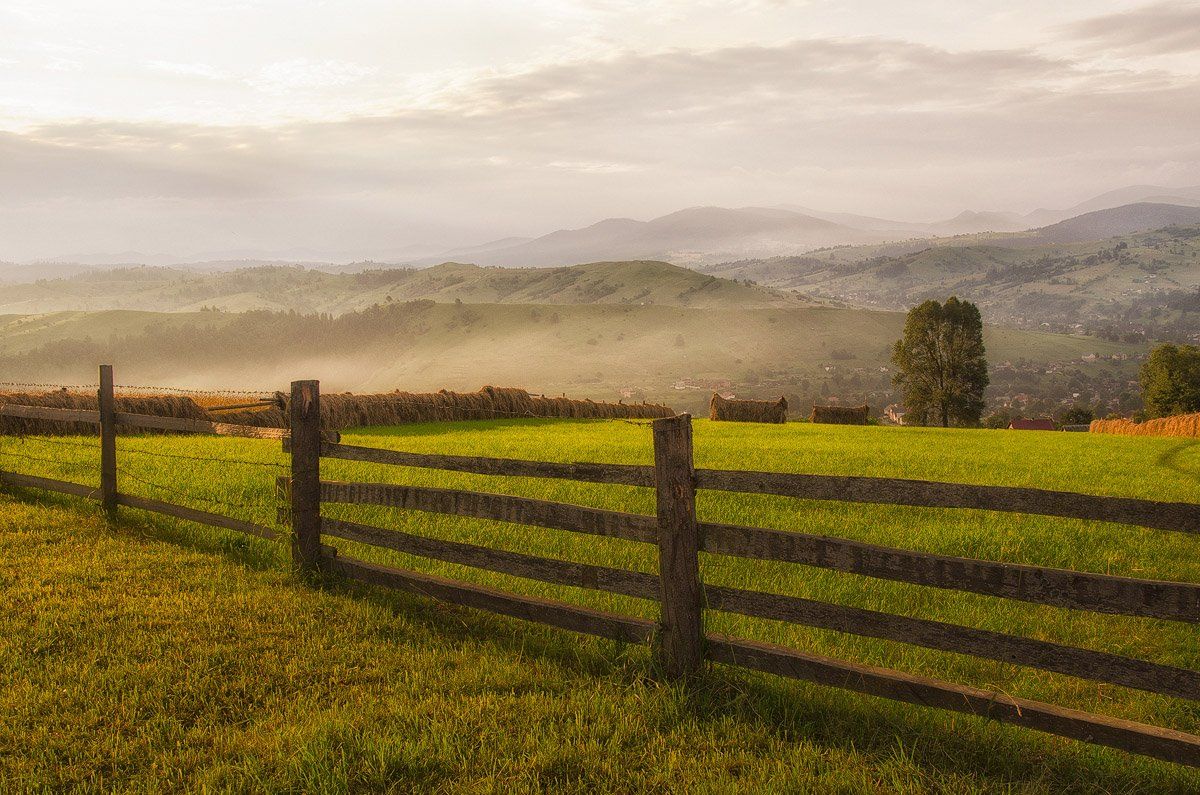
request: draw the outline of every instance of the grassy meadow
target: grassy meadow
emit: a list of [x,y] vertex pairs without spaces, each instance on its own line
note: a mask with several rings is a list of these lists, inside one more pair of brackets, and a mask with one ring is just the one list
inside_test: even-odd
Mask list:
[[[1200,776],[1188,769],[997,724],[715,665],[689,693],[655,682],[649,651],[340,582],[317,592],[293,578],[282,546],[124,509],[115,527],[79,500],[20,490],[0,497],[0,584],[8,609],[0,612],[0,711],[0,781],[5,789],[156,789],[160,781],[177,788],[282,791],[593,791],[796,791],[1195,792]],[[1049,488],[1165,500],[1200,501],[1200,445],[1191,440],[1039,432],[718,424],[695,422],[697,467],[887,476]],[[971,511],[839,504],[701,491],[697,506],[701,519],[819,533],[924,551],[1141,577],[1200,581],[1196,540],[1185,535],[1088,522]],[[1190,668],[1200,668],[1200,642],[1193,627],[1172,622],[1084,613],[781,564],[704,555],[701,568],[706,582],[772,591],[1058,641]],[[894,643],[709,612],[709,629],[1187,731],[1200,732],[1200,705],[1108,685]],[[131,436],[119,439],[120,490],[275,524],[274,479],[288,461],[275,442],[215,438]],[[351,443],[413,451],[557,460],[650,463],[650,427],[629,422],[516,420],[362,429],[347,435]],[[325,514],[504,549],[653,572],[657,553],[649,545],[487,521],[378,508],[327,505]],[[470,488],[643,513],[654,511],[651,489],[470,475],[325,460],[323,477]],[[345,554],[618,612],[654,617],[655,604],[631,598],[527,581],[332,540]],[[98,481],[94,438],[0,438],[0,468],[93,484]]]

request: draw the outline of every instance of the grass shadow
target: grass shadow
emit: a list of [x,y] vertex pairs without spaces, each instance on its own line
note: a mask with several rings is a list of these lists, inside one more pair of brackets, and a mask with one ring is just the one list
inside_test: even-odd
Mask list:
[[1164,451],[1156,460],[1157,465],[1170,469],[1200,482],[1200,472],[1185,467],[1178,462],[1184,452],[1196,447],[1198,442],[1194,440],[1182,442]]

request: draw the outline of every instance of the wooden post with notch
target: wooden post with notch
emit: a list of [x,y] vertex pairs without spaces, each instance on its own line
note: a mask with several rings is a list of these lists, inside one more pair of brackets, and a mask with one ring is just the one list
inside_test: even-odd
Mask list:
[[98,405],[100,443],[100,480],[101,504],[107,516],[111,519],[115,518],[117,510],[116,426],[115,419],[115,393],[112,365],[99,365],[99,376]]
[[320,421],[319,382],[315,380],[292,381],[289,409],[291,464],[290,507],[293,533],[292,542],[293,561],[302,572],[311,573],[319,569],[321,549],[320,538]]
[[696,518],[691,416],[687,414],[653,421],[653,433],[656,483],[661,601],[661,623],[658,647],[659,662],[666,676],[673,679],[689,676],[700,668],[703,660],[702,591],[699,573],[699,538]]

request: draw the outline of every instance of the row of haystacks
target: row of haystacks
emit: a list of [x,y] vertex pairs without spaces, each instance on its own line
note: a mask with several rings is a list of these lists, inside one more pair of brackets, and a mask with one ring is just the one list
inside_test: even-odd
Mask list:
[[[473,393],[438,392],[421,394],[402,392],[366,395],[328,393],[320,397],[323,428],[337,430],[373,425],[388,425],[444,421],[515,418],[634,419],[670,417],[676,413],[668,406],[647,403],[625,404],[532,395],[523,389],[487,387]],[[117,412],[195,419],[260,427],[287,427],[287,396],[278,392],[273,401],[253,406],[227,398],[220,400],[171,395],[115,395]],[[99,398],[93,393],[54,391],[50,392],[0,392],[0,403],[71,409],[97,410]],[[95,434],[95,426],[87,423],[68,423],[0,416],[0,434]],[[218,403],[238,407],[224,411]]]
[[1091,433],[1099,433],[1124,435],[1181,437],[1196,438],[1200,437],[1200,413],[1194,413],[1153,419],[1138,423],[1126,418],[1093,420],[1088,428]]
[[[172,395],[119,395],[115,396],[115,409],[119,412],[197,419],[210,419],[208,412],[189,397]],[[94,393],[73,392],[61,390],[46,392],[22,392],[0,391],[0,405],[9,404],[93,411],[98,409],[98,395]],[[96,433],[96,426],[89,423],[66,423],[53,421],[0,416],[0,434],[10,435],[37,434],[41,435],[54,434],[84,435]]]
[[822,406],[814,405],[810,417],[810,422],[826,424],[861,425],[867,425],[869,421],[869,405],[864,405],[855,407],[841,406]]
[[725,421],[771,423],[786,423],[788,418],[788,401],[782,396],[776,401],[741,400],[725,398],[714,392],[710,401],[710,421]]
[[[665,405],[645,403],[624,404],[532,395],[523,389],[486,386],[475,393],[460,393],[443,390],[436,393],[420,393],[398,392],[368,395],[340,394],[324,394],[320,397],[322,426],[333,431],[356,427],[449,421],[525,418],[616,419],[640,419],[670,417],[676,412]],[[286,404],[287,397],[280,395],[281,400]]]

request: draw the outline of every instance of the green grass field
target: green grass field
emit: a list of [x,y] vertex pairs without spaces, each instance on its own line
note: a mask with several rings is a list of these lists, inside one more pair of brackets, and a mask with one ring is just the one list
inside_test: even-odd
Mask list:
[[[82,501],[23,491],[0,499],[1,586],[8,607],[0,616],[0,711],[0,789],[114,789],[201,788],[278,791],[501,790],[1196,792],[1200,776],[1190,770],[1007,726],[716,666],[688,693],[655,682],[649,651],[353,585],[311,590],[290,575],[285,550],[273,544],[122,509],[122,521],[110,528]],[[696,466],[902,477],[1040,487],[1167,500],[1200,501],[1200,446],[1190,440],[964,430],[724,425],[696,422]],[[700,518],[814,532],[926,551],[1143,577],[1200,581],[1195,538],[1113,525],[982,512],[837,504],[701,492]],[[1171,622],[1089,614],[779,564],[704,556],[705,581],[784,593],[1042,638],[1193,668],[1200,667],[1200,642],[1193,627]],[[1198,705],[994,662],[760,620],[708,613],[710,629],[1187,731],[1200,732]],[[119,444],[121,490],[274,524],[273,480],[286,460],[275,443],[213,438],[122,437]],[[502,421],[363,429],[351,442],[413,451],[649,464],[650,428],[622,422]],[[656,550],[636,543],[484,521],[364,507],[327,506],[326,513],[427,535],[653,572]],[[649,489],[468,475],[326,460],[325,478],[459,486],[650,514],[654,497]],[[656,606],[638,599],[536,583],[338,542],[345,554],[650,618]],[[96,483],[94,439],[0,439],[0,468]],[[149,454],[237,459],[217,463]]]

